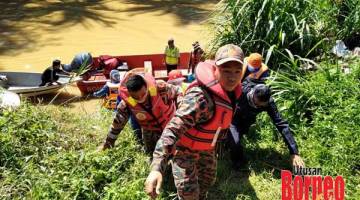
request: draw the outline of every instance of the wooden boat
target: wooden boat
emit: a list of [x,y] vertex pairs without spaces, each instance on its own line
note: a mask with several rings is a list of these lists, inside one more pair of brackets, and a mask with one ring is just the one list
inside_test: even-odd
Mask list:
[[[146,55],[135,55],[117,56],[113,56],[119,59],[123,63],[127,63],[128,68],[123,68],[125,69],[119,71],[122,77],[125,74],[127,70],[130,70],[134,68],[145,68],[145,70],[152,73],[156,79],[160,79],[167,80],[167,72],[166,67],[163,63],[164,54],[148,54]],[[86,94],[96,92],[94,91],[100,90],[108,80],[101,71],[92,71],[89,79],[83,80],[77,82],[77,85],[82,94]],[[190,53],[180,53],[180,63],[178,69],[182,70],[183,75],[187,75],[187,70],[190,57]],[[99,66],[99,61],[98,57],[93,57],[93,63],[95,69]]]
[[63,77],[62,74],[57,82],[61,84],[55,85],[43,86],[39,86],[41,83],[41,77],[42,73],[20,72],[0,72],[1,75],[5,75],[7,79],[7,86],[5,89],[11,92],[19,94],[22,96],[34,96],[51,93],[55,92],[64,87],[66,84],[70,83],[70,77],[64,75]]

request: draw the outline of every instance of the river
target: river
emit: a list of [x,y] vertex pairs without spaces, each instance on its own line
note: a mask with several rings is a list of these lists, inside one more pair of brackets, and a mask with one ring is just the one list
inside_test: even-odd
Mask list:
[[[20,71],[41,72],[50,65],[53,59],[58,58],[64,63],[69,63],[76,53],[84,51],[91,52],[94,56],[107,54],[112,55],[149,54],[163,52],[168,38],[173,37],[175,41],[175,45],[179,47],[180,51],[190,51],[192,42],[198,41],[202,44],[206,43],[208,37],[204,23],[218,1],[210,0],[127,0],[60,0],[24,1],[20,0],[8,1],[0,1],[1,10],[0,15],[0,71]],[[77,110],[94,111],[100,104],[99,99],[87,99],[81,96],[76,86],[67,86],[53,103],[60,104],[71,99],[69,105]],[[55,95],[51,95],[43,98],[46,103]]]

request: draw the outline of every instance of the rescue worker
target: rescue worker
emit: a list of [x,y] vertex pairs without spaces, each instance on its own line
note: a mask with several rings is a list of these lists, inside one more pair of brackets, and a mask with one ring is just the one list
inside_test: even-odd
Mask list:
[[118,70],[112,70],[110,73],[110,81],[106,82],[106,84],[98,91],[93,93],[93,96],[98,97],[103,97],[105,96],[104,106],[107,108],[111,109],[115,109],[116,108],[116,104],[119,93],[118,92],[120,84],[120,74]]
[[109,79],[110,73],[111,71],[115,69],[116,69],[123,64],[120,60],[119,58],[113,56],[107,55],[100,55],[97,60],[99,64],[98,68],[96,69],[103,69],[103,73],[107,79],[108,77]]
[[91,67],[93,63],[93,59],[91,54],[88,52],[83,52],[75,55],[75,56],[71,62],[71,64],[64,64],[62,67],[64,71],[69,72],[74,72],[80,70],[80,69],[85,70]]
[[163,81],[155,81],[155,78],[151,74],[138,72],[138,69],[134,69],[127,73],[127,74],[121,82],[119,92],[122,99],[117,108],[117,112],[114,118],[112,125],[105,141],[100,148],[104,150],[113,146],[119,134],[129,119],[130,112],[134,115],[137,121],[140,125],[142,129],[142,137],[145,147],[146,153],[152,153],[155,147],[156,142],[159,138],[163,130],[168,122],[172,117],[175,111],[175,106],[177,101],[181,101],[182,95],[180,89]]
[[236,103],[236,99],[240,97],[241,91],[240,75],[244,57],[241,48],[232,44],[227,44],[218,49],[215,57],[215,61],[210,61],[200,62],[195,70],[196,76],[196,80],[188,88],[183,100],[175,114],[166,127],[156,145],[151,166],[151,171],[145,183],[145,192],[154,199],[159,193],[164,173],[169,156],[172,155],[172,168],[175,185],[179,199],[205,199],[209,188],[214,184],[216,176],[216,168],[217,162],[215,152],[217,141],[223,139],[232,119]]
[[42,74],[41,79],[41,84],[38,86],[43,86],[55,84],[61,84],[57,82],[60,77],[59,78],[59,74],[69,75],[70,74],[66,72],[61,69],[61,61],[57,59],[56,59],[52,61],[52,66],[48,67]]
[[165,49],[164,58],[165,64],[167,69],[167,73],[168,73],[172,70],[177,69],[178,65],[180,62],[180,55],[178,47],[177,48],[174,44],[174,40],[175,39],[171,38],[168,40],[168,44]]
[[251,125],[255,123],[257,115],[262,112],[267,112],[273,123],[281,134],[289,150],[291,157],[291,162],[293,166],[304,166],[304,163],[301,157],[300,158],[296,142],[293,136],[288,123],[282,118],[272,97],[269,87],[263,84],[249,81],[245,85],[243,82],[243,93],[237,103],[236,110],[230,129],[231,134],[228,134],[230,151],[230,156],[233,164],[233,168],[237,170],[244,166],[246,162],[243,151],[243,148],[240,142],[242,135],[247,134]]
[[244,59],[244,66],[242,70],[243,70],[241,77],[241,81],[243,82],[246,77],[250,77],[252,79],[259,80],[263,80],[269,76],[269,68],[263,63],[262,62],[262,56],[258,53],[251,53],[249,56]]
[[188,86],[189,85],[184,82],[185,79],[187,79],[183,76],[181,71],[179,70],[173,70],[169,72],[168,79],[167,83],[180,87],[182,92],[185,93],[186,90]]
[[204,57],[203,56],[204,52],[200,45],[198,41],[197,41],[192,44],[193,48],[193,49],[190,53],[190,57],[189,61],[188,72],[190,74],[194,74],[195,72],[195,68],[200,61],[204,61]]

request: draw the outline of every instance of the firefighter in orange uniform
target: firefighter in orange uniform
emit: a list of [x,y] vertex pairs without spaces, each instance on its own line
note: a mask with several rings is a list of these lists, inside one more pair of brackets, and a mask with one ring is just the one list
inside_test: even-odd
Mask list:
[[182,101],[173,117],[165,128],[159,140],[156,145],[151,166],[151,171],[145,183],[145,189],[148,195],[154,198],[158,195],[169,156],[173,155],[173,163],[172,168],[175,185],[177,189],[178,198],[188,200],[206,199],[208,189],[214,184],[216,176],[216,168],[217,162],[215,154],[215,148],[218,141],[224,139],[231,122],[235,110],[236,100],[241,96],[241,85],[240,78],[242,70],[244,56],[240,47],[232,44],[228,44],[218,49],[215,57],[215,61],[210,61],[200,62],[195,69],[196,79],[188,88]]
[[117,112],[109,132],[105,141],[100,147],[103,150],[114,146],[114,144],[119,134],[127,122],[131,112],[134,116],[142,129],[142,137],[146,151],[150,154],[153,152],[156,142],[159,139],[162,132],[168,122],[174,114],[176,105],[178,101],[181,101],[182,93],[180,89],[163,81],[155,81],[155,78],[150,74],[135,69],[126,74],[120,85],[119,92],[121,99],[121,101],[117,107]]

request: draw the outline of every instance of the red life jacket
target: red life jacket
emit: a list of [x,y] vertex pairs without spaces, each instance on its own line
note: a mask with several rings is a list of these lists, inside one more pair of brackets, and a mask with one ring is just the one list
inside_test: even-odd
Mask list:
[[[180,138],[178,144],[186,147],[193,150],[210,150],[214,149],[217,140],[220,132],[224,133],[229,127],[233,117],[234,109],[228,96],[226,92],[215,78],[215,69],[214,62],[204,61],[206,62],[200,62],[196,68],[196,76],[197,80],[192,83],[189,88],[198,86],[205,88],[206,92],[211,96],[214,102],[215,106],[214,114],[210,120],[204,123],[198,124],[194,127],[189,130],[184,134]],[[240,83],[235,89],[236,98],[239,98],[242,92]]]
[[101,55],[103,56],[99,56],[99,62],[100,68],[102,68],[104,69],[103,73],[107,79],[108,78],[109,78],[110,71],[117,68],[121,63],[121,61],[115,57],[107,55]]
[[[142,74],[138,72],[133,73],[135,70],[130,70],[122,81],[119,90],[120,95],[136,118],[141,127],[146,130],[157,131],[162,131],[173,116],[175,112],[175,102],[171,102],[169,105],[165,104],[163,100],[159,94],[157,90],[157,85],[154,77],[148,73]],[[146,110],[144,106],[136,101],[135,99],[130,96],[127,89],[125,84],[128,78],[135,74],[142,75],[147,83],[147,87],[151,100],[151,110]]]

